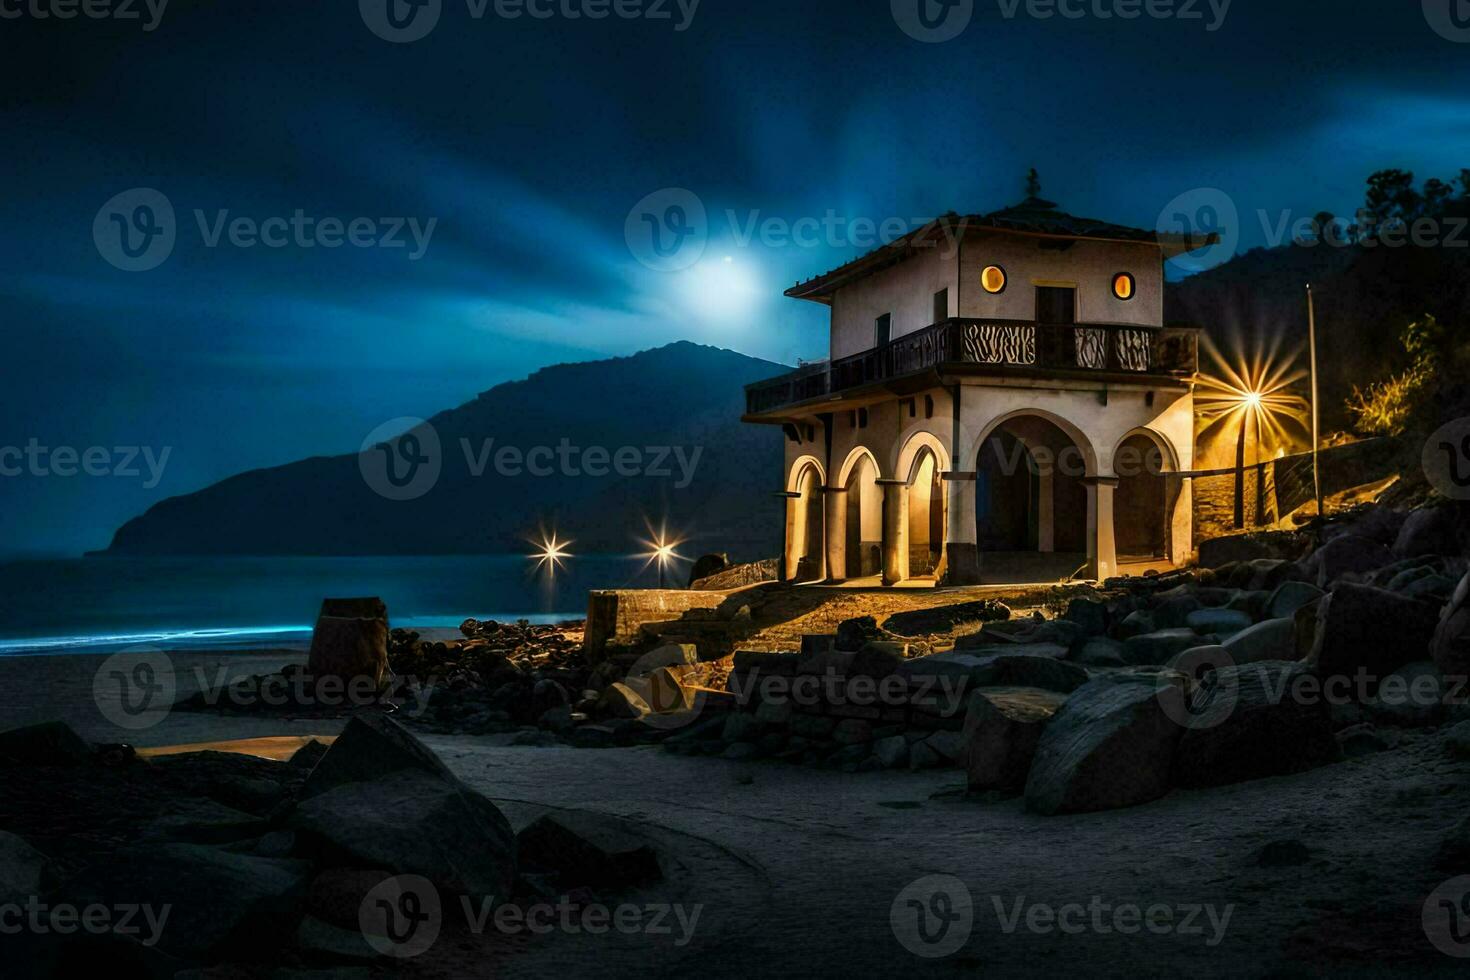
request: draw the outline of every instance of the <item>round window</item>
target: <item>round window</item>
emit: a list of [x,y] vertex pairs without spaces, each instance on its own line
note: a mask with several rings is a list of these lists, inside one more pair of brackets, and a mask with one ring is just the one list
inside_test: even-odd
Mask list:
[[1113,280],[1113,295],[1120,300],[1131,300],[1134,296],[1136,291],[1135,280],[1131,274],[1125,273],[1118,273]]
[[1003,267],[992,265],[987,267],[982,271],[981,280],[982,286],[986,292],[993,294],[1000,294],[1005,288],[1008,281]]

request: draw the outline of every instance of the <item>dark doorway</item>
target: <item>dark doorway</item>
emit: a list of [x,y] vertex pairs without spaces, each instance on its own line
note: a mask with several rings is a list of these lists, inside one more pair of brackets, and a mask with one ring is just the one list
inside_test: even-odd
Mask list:
[[1036,299],[1037,321],[1044,324],[1069,325],[1076,323],[1076,306],[1075,289],[1068,287],[1036,287]]

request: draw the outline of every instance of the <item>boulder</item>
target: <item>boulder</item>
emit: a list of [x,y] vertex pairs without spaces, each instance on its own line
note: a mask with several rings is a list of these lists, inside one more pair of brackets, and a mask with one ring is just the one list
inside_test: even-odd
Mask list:
[[727,570],[730,566],[728,555],[724,553],[713,553],[704,555],[695,560],[691,568],[688,582],[689,588],[693,588],[695,582]]
[[328,866],[382,867],[399,874],[418,874],[453,894],[506,897],[515,877],[515,839],[508,822],[492,802],[454,780],[416,769],[403,769],[375,779],[343,784],[302,801],[289,818],[291,827],[317,841]]
[[1383,679],[1407,663],[1424,659],[1433,641],[1438,617],[1433,606],[1383,590],[1352,583],[1342,583],[1317,605],[1315,640],[1309,658],[1323,677],[1364,675],[1365,693],[1371,695]]
[[960,762],[966,769],[969,788],[973,791],[1003,790],[1019,790],[1024,786],[1043,728],[1068,697],[1053,691],[1033,688],[998,688],[975,692],[969,697],[961,740]]
[[1070,600],[1063,618],[1077,625],[1083,637],[1095,637],[1107,634],[1109,618],[1106,603],[1083,597],[1077,597]]
[[1365,705],[1378,723],[1409,727],[1426,727],[1438,724],[1445,714],[1445,695],[1443,679],[1439,669],[1432,661],[1416,661],[1398,669],[1383,680],[1372,699]]
[[1084,668],[1060,659],[1066,651],[1057,652],[1058,648],[1044,647],[1038,650],[1018,646],[1013,652],[976,657],[968,674],[971,685],[975,687],[1037,687],[1066,694],[1087,682],[1089,675]]
[[389,630],[385,607],[380,599],[329,599],[324,602],[313,633],[306,672],[315,676],[333,676],[349,680],[360,677],[367,677],[380,686],[387,672],[387,650]]
[[909,759],[909,744],[903,735],[896,735],[877,740],[873,746],[873,753],[883,767],[888,769],[901,768],[907,766]]
[[1115,632],[1117,638],[1125,641],[1134,637],[1154,632],[1157,628],[1153,616],[1144,610],[1137,610],[1127,615],[1119,624]]
[[[291,936],[305,893],[310,865],[300,861],[262,858],[194,844],[170,843],[124,848],[91,865],[62,889],[60,900],[81,907],[96,903],[114,908],[139,906],[168,912],[157,937],[158,950],[190,961],[213,962],[220,960],[253,961],[272,956],[284,942],[270,942],[270,937]],[[148,941],[149,923],[141,914],[135,924],[143,930],[142,941]]]
[[833,730],[831,737],[833,741],[840,745],[847,746],[854,746],[865,745],[873,739],[872,724],[863,719],[845,719],[837,724]]
[[1179,594],[1166,599],[1158,604],[1151,612],[1156,631],[1182,628],[1186,626],[1190,615],[1201,609],[1203,605],[1197,597],[1192,594]]
[[1386,750],[1391,746],[1378,734],[1372,723],[1361,723],[1339,730],[1335,735],[1342,757],[1346,759],[1354,759]]
[[1462,721],[1447,729],[1444,733],[1443,738],[1445,749],[1452,756],[1462,759],[1470,759],[1470,721]]
[[891,614],[883,623],[883,628],[887,633],[908,637],[917,637],[937,633],[951,632],[958,624],[978,622],[982,623],[999,622],[1009,620],[1011,616],[1010,608],[999,601],[986,599]]
[[1249,591],[1273,591],[1285,582],[1304,580],[1306,573],[1296,562],[1279,559],[1257,559],[1246,563],[1245,567],[1249,570],[1243,588]]
[[1445,606],[1436,627],[1432,642],[1432,658],[1445,675],[1458,678],[1470,676],[1470,574],[1467,574],[1459,583],[1449,604]]
[[1305,545],[1305,536],[1295,532],[1259,532],[1204,540],[1198,545],[1200,568],[1213,569],[1229,563],[1249,561],[1264,558],[1272,558],[1292,560],[1300,556]]
[[345,784],[377,778],[404,770],[424,772],[449,781],[454,778],[436,755],[402,726],[387,716],[376,713],[364,713],[352,717],[336,740],[315,765],[300,794],[304,799]]
[[538,818],[517,835],[518,866],[529,869],[539,869],[556,875],[558,885],[563,888],[585,887],[616,890],[650,884],[663,878],[656,853],[624,823],[612,817],[588,812],[561,810]]
[[1408,515],[1393,544],[1393,553],[1402,558],[1410,558],[1428,555],[1455,555],[1460,553],[1459,532],[1460,521],[1454,506],[1438,506],[1415,510]]
[[615,682],[608,685],[599,696],[596,709],[599,717],[611,719],[638,720],[653,712],[652,706],[629,683]]
[[1089,667],[1120,667],[1128,665],[1123,653],[1124,649],[1123,643],[1103,637],[1096,637],[1086,641],[1072,658],[1076,663]]
[[91,747],[66,722],[52,721],[0,733],[0,764],[39,766],[73,766],[85,764],[92,759]]
[[1177,654],[1206,642],[1195,631],[1185,628],[1158,631],[1129,638],[1123,645],[1123,656],[1126,662],[1132,665],[1164,665]]
[[906,644],[882,641],[873,641],[865,644],[854,656],[848,669],[850,676],[863,676],[881,680],[893,674],[907,657],[908,648]]
[[49,859],[19,836],[0,830],[0,904],[15,901],[22,901],[29,896],[40,895],[45,889],[49,879]]
[[1136,805],[1156,799],[1168,791],[1174,751],[1182,729],[1167,715],[1157,685],[1146,683],[1116,683],[1108,679],[1096,679],[1076,690],[1045,727],[1036,749],[1025,788],[1027,809],[1044,814],[1087,812]]
[[1310,583],[1299,581],[1287,581],[1278,586],[1267,601],[1263,614],[1269,619],[1290,618],[1297,610],[1317,600],[1325,594],[1323,590]]
[[307,770],[308,772],[314,768],[326,754],[330,745],[313,737],[291,755],[288,764],[293,767]]
[[1188,788],[1201,788],[1305,771],[1336,760],[1338,754],[1329,705],[1301,683],[1311,684],[1310,669],[1299,663],[1273,661],[1221,668],[1205,676],[1189,701],[1190,719],[1174,753],[1175,784]]
[[889,638],[880,627],[873,616],[865,616],[844,621],[837,626],[835,649],[839,651],[856,652],[870,642]]
[[1245,630],[1254,624],[1254,618],[1247,612],[1234,609],[1198,609],[1188,614],[1185,625],[1197,634],[1212,634],[1222,637],[1227,637]]
[[1332,539],[1317,550],[1307,562],[1308,573],[1315,584],[1325,589],[1347,574],[1366,574],[1391,563],[1394,559],[1393,553],[1383,544],[1369,537],[1354,533],[1346,533]]
[[965,743],[961,733],[956,731],[941,730],[933,733],[922,739],[922,743],[934,751],[945,761],[958,763],[962,757],[965,750]]
[[1460,820],[1444,834],[1435,856],[1435,868],[1440,872],[1457,876],[1470,874],[1470,816]]
[[1222,645],[1236,665],[1240,665],[1265,661],[1286,661],[1297,660],[1296,627],[1293,618],[1275,618],[1259,623],[1226,639]]
[[1225,646],[1209,645],[1192,648],[1175,655],[1165,667],[1184,674],[1194,680],[1200,680],[1207,674],[1222,667],[1236,666],[1236,662]]

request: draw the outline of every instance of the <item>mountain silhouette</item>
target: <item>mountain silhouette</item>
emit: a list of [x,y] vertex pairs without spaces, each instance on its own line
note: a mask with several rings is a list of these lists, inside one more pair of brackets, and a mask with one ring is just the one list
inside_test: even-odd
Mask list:
[[[462,406],[440,413],[404,439],[385,432],[383,448],[245,472],[199,491],[162,501],[117,530],[106,555],[417,555],[521,552],[544,531],[575,541],[578,554],[628,553],[653,527],[687,539],[684,552],[727,551],[735,561],[778,554],[781,526],[773,493],[781,478],[782,436],[776,429],[743,424],[744,384],[783,373],[783,366],[726,350],[680,342],[628,357],[547,367],[522,380],[498,385]],[[399,481],[420,480],[400,490],[385,479],[390,458]],[[437,455],[439,471],[433,482],[430,455]],[[421,477],[412,460],[430,466]]]

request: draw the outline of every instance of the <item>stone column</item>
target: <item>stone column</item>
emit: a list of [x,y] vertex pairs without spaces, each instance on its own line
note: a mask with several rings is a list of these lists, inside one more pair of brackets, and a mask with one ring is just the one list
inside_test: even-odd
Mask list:
[[844,488],[825,487],[824,491],[826,568],[828,582],[838,583],[846,579],[846,559],[848,491]]
[[947,495],[947,531],[945,544],[947,560],[945,584],[956,585],[969,585],[980,584],[980,562],[978,550],[975,508],[975,487],[976,475],[974,471],[951,471],[943,474]]
[[908,527],[908,483],[896,480],[878,480],[883,493],[883,510],[882,585],[892,586],[909,578]]
[[1055,553],[1055,462],[1042,470],[1039,476],[1038,523],[1038,553]]
[[800,504],[800,494],[792,492],[780,492],[773,495],[781,500],[784,511],[783,549],[779,569],[779,581],[790,582],[795,580],[799,556],[795,554],[795,534],[797,519],[797,511]]
[[1086,477],[1084,481],[1087,497],[1087,576],[1100,582],[1118,573],[1114,526],[1114,494],[1119,482],[1115,477]]

